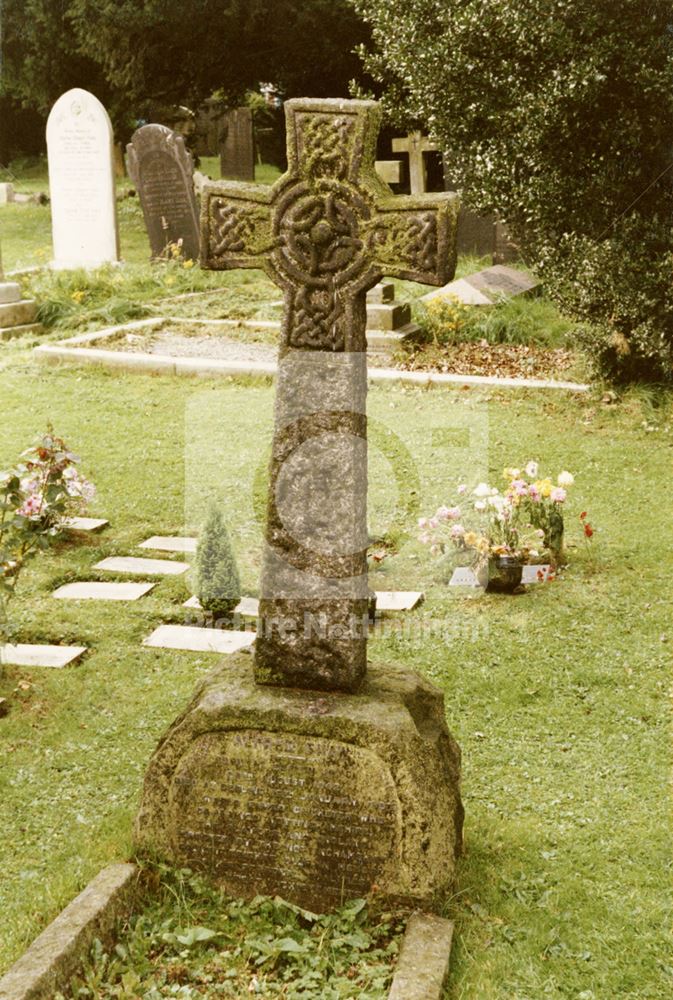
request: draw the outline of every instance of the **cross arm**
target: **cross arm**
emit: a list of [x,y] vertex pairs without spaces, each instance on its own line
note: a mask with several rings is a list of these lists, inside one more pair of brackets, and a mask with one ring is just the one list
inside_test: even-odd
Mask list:
[[446,284],[454,275],[457,258],[456,243],[457,222],[460,199],[455,193],[438,193],[419,196],[392,196],[378,200],[376,213],[371,221],[370,244],[378,268],[383,275],[436,285]]
[[201,221],[201,266],[208,269],[221,270],[244,267],[249,268],[266,268],[268,255],[276,243],[272,232],[271,213],[272,190],[268,187],[236,182],[210,182],[205,185],[202,194]]

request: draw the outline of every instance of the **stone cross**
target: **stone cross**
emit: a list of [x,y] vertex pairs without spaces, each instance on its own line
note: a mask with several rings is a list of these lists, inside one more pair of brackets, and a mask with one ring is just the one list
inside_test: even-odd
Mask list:
[[288,170],[271,188],[236,182],[210,182],[203,188],[201,226],[201,264],[208,269],[263,268],[284,293],[285,307],[281,336],[268,511],[254,675],[258,683],[310,689],[356,691],[366,673],[367,595],[366,293],[383,275],[442,285],[454,274],[457,201],[455,193],[397,197],[376,177],[373,160],[381,113],[375,101],[298,100],[286,102]]
[[439,151],[440,147],[418,131],[408,133],[407,138],[396,138],[392,140],[392,152],[405,153],[409,155],[410,190],[412,194],[420,194],[426,192],[427,184],[425,157],[425,152]]

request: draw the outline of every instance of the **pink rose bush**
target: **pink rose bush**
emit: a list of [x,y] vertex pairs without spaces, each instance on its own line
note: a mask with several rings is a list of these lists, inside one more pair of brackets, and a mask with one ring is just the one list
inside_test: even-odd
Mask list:
[[14,593],[22,569],[28,557],[36,551],[45,549],[64,534],[71,518],[82,514],[95,495],[95,486],[80,474],[77,467],[79,460],[49,428],[33,447],[22,455],[20,464],[14,468],[0,472],[0,636],[7,631],[7,605]]

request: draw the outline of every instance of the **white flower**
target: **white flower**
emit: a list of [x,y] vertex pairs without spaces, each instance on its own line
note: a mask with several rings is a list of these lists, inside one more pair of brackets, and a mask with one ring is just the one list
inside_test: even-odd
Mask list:
[[528,477],[533,479],[537,478],[539,468],[538,463],[534,461],[529,461],[525,468],[525,472]]
[[558,485],[562,487],[568,487],[574,485],[574,476],[570,472],[563,470],[559,475],[557,479]]
[[476,497],[485,497],[490,495],[491,491],[490,487],[485,483],[482,482],[477,486],[473,492]]
[[482,511],[486,509],[486,504],[483,500],[479,500],[475,502],[474,506],[476,511]]

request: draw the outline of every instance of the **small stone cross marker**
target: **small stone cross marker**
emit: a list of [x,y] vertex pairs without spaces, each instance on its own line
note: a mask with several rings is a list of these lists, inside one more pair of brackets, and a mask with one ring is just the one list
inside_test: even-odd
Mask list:
[[376,102],[302,99],[286,102],[288,172],[270,188],[237,182],[212,182],[203,187],[201,227],[201,264],[209,269],[262,268],[284,292],[285,310],[279,350],[279,369],[255,672],[258,683],[323,690],[357,691],[366,673],[367,593],[366,291],[385,275],[432,284],[445,284],[454,273],[458,197],[453,194],[395,197],[374,173],[374,156],[381,113]]
[[412,194],[420,194],[426,192],[427,186],[427,179],[425,157],[425,152],[439,151],[440,147],[418,131],[409,133],[406,138],[396,138],[392,140],[392,152],[405,153],[409,155],[410,190]]

